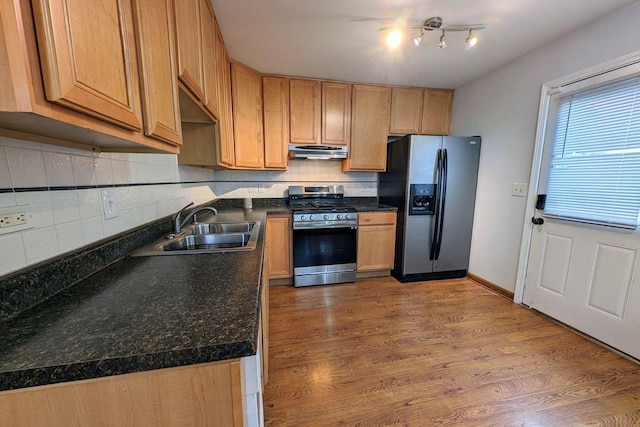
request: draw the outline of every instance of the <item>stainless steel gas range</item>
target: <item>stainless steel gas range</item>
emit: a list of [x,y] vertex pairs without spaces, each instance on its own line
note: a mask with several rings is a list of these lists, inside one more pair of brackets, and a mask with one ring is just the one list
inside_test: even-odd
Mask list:
[[293,211],[293,242],[294,286],[297,287],[352,282],[356,279],[357,232],[358,215],[356,209],[347,205],[344,201],[344,189],[342,185],[315,185],[311,186],[290,186],[288,201]]

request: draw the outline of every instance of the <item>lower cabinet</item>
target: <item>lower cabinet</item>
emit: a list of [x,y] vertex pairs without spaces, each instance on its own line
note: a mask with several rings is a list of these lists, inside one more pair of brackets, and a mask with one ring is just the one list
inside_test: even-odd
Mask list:
[[144,425],[185,426],[189,425],[244,426],[243,401],[243,379],[242,364],[250,365],[244,359],[157,370],[8,391],[0,393],[0,416],[2,424],[15,427],[40,426],[60,427],[73,426]]
[[396,228],[396,212],[363,212],[358,215],[357,272],[365,272],[391,270],[394,264]]
[[269,279],[284,279],[293,277],[292,248],[292,219],[291,215],[269,215],[267,218],[266,235],[266,256],[267,274]]

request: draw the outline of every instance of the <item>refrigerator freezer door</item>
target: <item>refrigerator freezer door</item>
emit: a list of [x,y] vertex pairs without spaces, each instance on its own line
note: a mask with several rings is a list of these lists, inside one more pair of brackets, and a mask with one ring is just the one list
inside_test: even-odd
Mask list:
[[448,169],[447,184],[447,193],[444,208],[444,223],[441,248],[438,260],[434,261],[434,272],[467,270],[469,260],[474,211],[479,160],[481,143],[480,138],[444,137],[443,148],[447,150]]
[[[409,210],[405,208],[405,223],[403,239],[404,243],[403,247],[401,275],[405,275],[429,273],[433,272],[433,263],[429,258],[435,217],[422,215],[409,215]],[[410,136],[409,141],[409,157],[407,187],[404,194],[409,194],[411,184],[435,184],[435,164],[436,156],[442,142],[442,137],[420,136]]]

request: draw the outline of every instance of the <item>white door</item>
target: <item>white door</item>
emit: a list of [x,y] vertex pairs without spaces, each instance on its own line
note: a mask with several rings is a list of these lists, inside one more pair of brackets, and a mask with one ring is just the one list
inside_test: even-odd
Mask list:
[[[640,232],[637,227],[640,175],[640,116],[633,112],[638,106],[639,84],[629,89],[618,75],[603,83],[607,76],[599,72],[594,85],[583,77],[560,89],[547,83],[550,95],[543,95],[540,120],[536,154],[539,160],[538,194],[549,193],[545,211],[535,210],[536,220],[544,219],[542,224],[529,224],[532,228],[524,285],[523,303],[640,360]],[[630,101],[620,95],[615,101],[618,109],[614,109],[612,98],[631,90]],[[632,74],[639,75],[636,64]],[[553,203],[548,202],[553,193]]]
[[524,301],[527,305],[640,360],[640,274],[638,261],[640,249],[640,234],[636,231],[632,233],[619,231],[613,231],[600,227],[546,218],[543,225],[534,225],[525,284]]

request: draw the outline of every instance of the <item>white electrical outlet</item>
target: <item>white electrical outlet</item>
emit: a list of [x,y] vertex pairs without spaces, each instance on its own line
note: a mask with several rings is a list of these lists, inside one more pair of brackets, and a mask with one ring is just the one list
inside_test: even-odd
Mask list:
[[30,229],[34,227],[32,214],[31,213],[31,205],[20,205],[3,208],[0,208],[0,234],[4,234]]
[[512,196],[519,197],[525,197],[526,195],[526,190],[527,184],[525,183],[513,183],[512,186]]
[[101,192],[101,197],[103,209],[104,217],[106,220],[117,217],[118,211],[116,201],[115,189],[102,189]]

